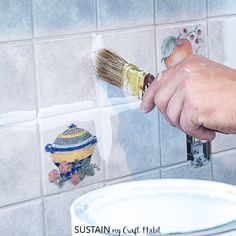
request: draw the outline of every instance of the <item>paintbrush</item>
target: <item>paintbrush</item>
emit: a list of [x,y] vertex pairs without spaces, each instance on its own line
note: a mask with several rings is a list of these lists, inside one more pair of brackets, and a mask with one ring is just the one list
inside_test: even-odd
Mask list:
[[[128,91],[132,95],[138,98],[138,99],[142,99],[143,96],[148,87],[149,87],[155,78],[152,74],[148,73],[144,70],[128,62],[123,58],[114,52],[104,48],[94,51],[92,58],[93,65],[96,73],[102,80],[118,87],[125,91]],[[159,73],[157,79],[161,78],[162,73]],[[213,130],[212,131],[218,132],[220,131]]]
[[92,58],[95,71],[98,76],[103,80],[128,92],[132,95],[142,100],[142,98],[146,90],[150,85],[155,78],[153,75],[138,67],[128,62],[123,58],[114,52],[104,48],[97,50]]

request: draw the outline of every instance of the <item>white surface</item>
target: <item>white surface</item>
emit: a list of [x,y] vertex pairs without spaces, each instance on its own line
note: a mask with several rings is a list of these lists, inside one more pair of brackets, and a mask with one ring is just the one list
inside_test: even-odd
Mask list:
[[72,229],[77,225],[97,225],[110,226],[113,228],[122,228],[127,225],[130,228],[147,226],[151,227],[160,225],[161,233],[188,232],[200,230],[215,227],[233,221],[236,217],[236,188],[230,185],[215,182],[194,180],[174,180],[168,179],[166,180],[153,180],[132,182],[115,185],[89,193],[77,199],[73,204],[71,208],[72,222]]

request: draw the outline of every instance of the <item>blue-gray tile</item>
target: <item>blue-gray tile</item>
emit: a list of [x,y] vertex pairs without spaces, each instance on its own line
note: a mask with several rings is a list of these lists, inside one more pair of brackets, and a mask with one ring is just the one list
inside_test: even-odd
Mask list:
[[36,44],[37,68],[37,75],[39,86],[39,103],[40,109],[39,113],[40,117],[53,115],[61,113],[75,112],[79,110],[93,108],[97,105],[96,90],[96,82],[90,57],[91,51],[92,37],[88,36],[84,37],[77,37],[65,39],[46,41],[40,42]]
[[162,166],[164,166],[177,163],[186,161],[187,159],[187,153],[186,136],[183,132],[178,129],[171,126],[166,122],[162,115],[160,115],[160,123],[161,143],[161,154]]
[[234,68],[236,68],[236,33],[234,29],[236,22],[236,17],[228,17],[226,18],[222,18],[214,19],[208,21],[208,27],[209,31],[208,35],[209,41],[209,55],[211,59],[228,66]]
[[0,125],[13,122],[19,121],[30,120],[36,118],[35,105],[35,87],[33,71],[32,60],[32,50],[31,45],[14,45],[4,46],[0,47],[0,66],[1,76],[0,99]]
[[40,185],[39,166],[39,162],[37,142],[36,123],[34,122],[26,122],[0,129],[0,141],[1,145],[0,154],[0,160],[1,164],[0,169],[1,174],[0,189],[0,206],[3,206],[30,199],[40,196]]
[[198,179],[207,180],[211,180],[211,169],[210,164],[207,164],[209,165],[198,168],[192,168],[188,162],[187,164],[186,164],[179,166],[175,166],[163,169],[162,170],[162,178],[173,178],[190,179]]
[[144,1],[140,0],[98,0],[98,23],[99,29],[105,30],[106,29],[124,28],[128,27],[139,26],[149,25],[153,24],[154,20],[153,0],[148,0]]
[[156,0],[156,24],[163,23],[176,22],[193,20],[197,20],[206,18],[206,1],[204,0],[180,0],[182,1],[176,0]]
[[212,17],[213,16],[226,15],[231,14],[235,14],[236,12],[236,4],[235,0],[208,0],[208,16]]
[[104,159],[106,163],[106,180],[113,179],[149,170],[154,169],[160,166],[158,127],[158,114],[156,110],[148,114],[144,114],[138,111],[139,103],[131,103],[133,104],[122,105],[111,108],[104,109],[102,118],[104,131],[103,136],[103,149]]
[[72,191],[58,195],[50,196],[45,198],[45,207],[46,223],[47,227],[46,232],[47,230],[47,236],[67,236],[72,235],[71,223],[70,208],[73,202],[80,196],[90,191],[103,187],[102,183],[99,185],[95,185],[81,189],[76,191]]
[[[101,37],[105,48],[111,49],[117,53],[122,57],[129,62],[134,64],[155,75],[156,70],[155,59],[155,33],[154,28],[149,28],[134,30],[128,30],[116,32],[108,33],[102,33]],[[137,99],[122,91],[122,90],[111,85],[108,85],[107,91],[107,95],[108,99],[102,102],[102,106],[113,105],[130,102],[131,101],[137,101]]]
[[227,134],[223,134],[217,133],[216,138],[212,141],[211,146],[212,144],[212,153],[214,153],[230,149],[235,148],[236,148],[236,135]]
[[42,205],[40,200],[35,200],[37,201],[31,201],[27,203],[21,204],[7,208],[0,209],[0,235],[9,236],[23,236],[21,235],[28,236],[32,236],[30,235],[39,236],[43,236],[42,212]]
[[86,32],[95,30],[96,26],[95,15],[95,0],[56,0],[50,1],[38,0],[34,0],[34,10],[35,32],[35,36],[38,37],[63,34],[68,34],[80,32]]
[[31,27],[31,21],[30,0],[20,0],[22,1],[15,0],[5,1],[7,0],[3,1],[0,1],[0,42],[7,41],[26,39],[28,39],[32,38]]
[[[102,142],[101,138],[101,134],[102,130],[99,111],[95,110],[90,110],[77,113],[71,113],[66,115],[47,118],[39,120],[41,143],[41,148],[40,146],[41,153],[43,173],[43,185],[44,195],[47,195],[56,193],[71,189],[80,188],[84,186],[91,185],[103,181],[103,161],[101,157]],[[84,129],[92,135],[96,135],[98,141],[94,152],[91,159],[91,164],[94,164],[100,169],[94,168],[95,176],[87,176],[77,184],[73,185],[70,180],[65,181],[62,187],[57,186],[53,183],[49,182],[49,173],[54,169],[59,170],[57,166],[53,162],[49,153],[45,151],[45,146],[54,142],[58,135],[65,131],[71,123],[77,124],[77,127]]]
[[235,162],[236,158],[236,152],[235,150],[231,150],[231,151],[214,154],[212,156],[213,175],[213,179],[214,181],[223,182],[236,185],[236,166]]

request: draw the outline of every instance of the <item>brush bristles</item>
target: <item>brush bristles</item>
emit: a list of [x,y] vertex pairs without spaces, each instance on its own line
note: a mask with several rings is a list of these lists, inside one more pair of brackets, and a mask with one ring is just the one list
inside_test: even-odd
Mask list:
[[123,59],[123,58],[116,54],[106,49],[99,49],[96,53],[95,61],[94,64],[97,75],[103,80],[118,87],[121,87],[122,73],[123,66],[128,62]]

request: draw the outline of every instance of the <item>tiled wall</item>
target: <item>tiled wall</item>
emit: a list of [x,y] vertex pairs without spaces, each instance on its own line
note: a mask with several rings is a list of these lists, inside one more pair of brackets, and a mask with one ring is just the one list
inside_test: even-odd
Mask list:
[[[170,34],[176,34],[184,28],[189,29],[200,24],[204,43],[198,53],[209,57],[217,61],[236,68],[236,35],[234,29],[236,21],[236,2],[232,0],[148,0],[31,0],[9,0],[0,2],[0,143],[0,169],[1,173],[0,190],[0,235],[9,236],[35,235],[66,236],[70,235],[70,222],[69,207],[76,198],[87,191],[115,183],[125,181],[150,178],[191,178],[213,180],[236,184],[236,137],[232,135],[218,135],[212,146],[213,155],[209,165],[198,169],[192,169],[187,161],[185,134],[169,126],[156,110],[148,114],[143,114],[138,110],[140,102],[117,89],[100,81],[94,76],[90,59],[91,48],[96,35],[102,35],[104,46],[113,49],[129,61],[154,74],[163,69],[160,48],[163,39]],[[48,181],[48,173],[56,168],[44,148],[46,144],[50,143],[73,122],[77,122],[78,126],[97,136],[98,142],[95,152],[92,157],[93,163],[99,167],[94,176],[87,176],[77,186],[67,182],[61,188]]]

